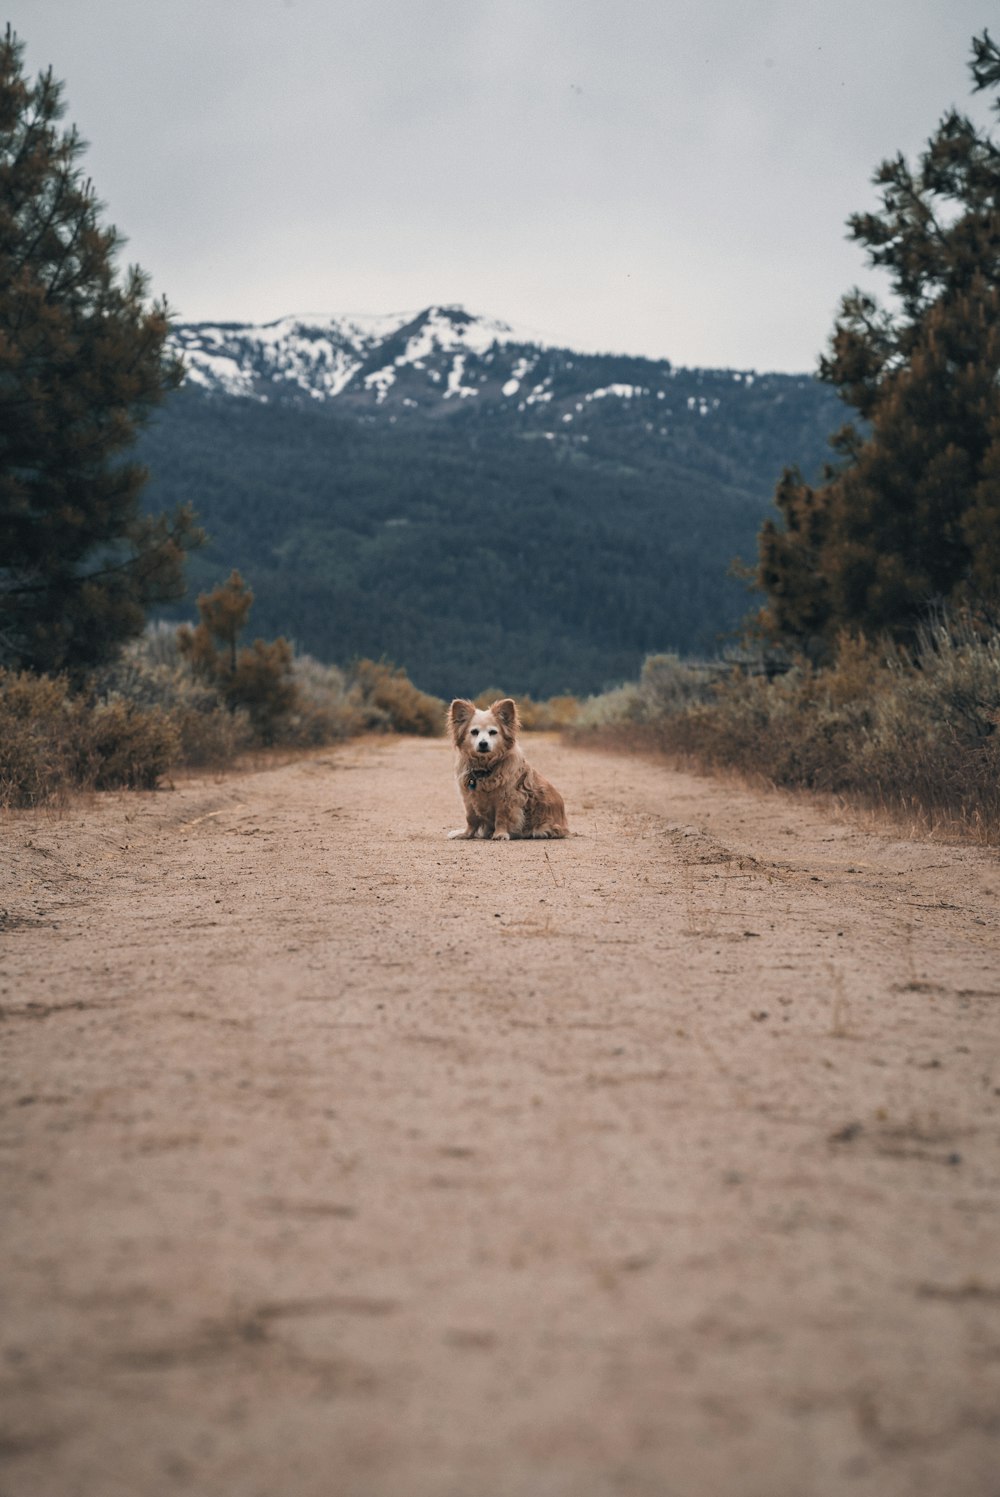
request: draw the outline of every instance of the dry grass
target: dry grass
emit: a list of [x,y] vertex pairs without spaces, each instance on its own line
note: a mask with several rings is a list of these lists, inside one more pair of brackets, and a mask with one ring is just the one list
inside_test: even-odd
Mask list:
[[221,689],[197,671],[178,645],[177,629],[159,624],[125,649],[114,663],[93,675],[82,690],[72,691],[67,680],[0,671],[0,809],[59,803],[71,791],[117,787],[154,788],[169,771],[180,769],[225,769],[263,745],[278,753],[324,746],[367,732],[382,731],[435,735],[444,731],[444,703],[417,689],[403,671],[383,662],[361,661],[349,673],[306,656],[293,658],[281,711],[266,718],[226,699]]
[[0,671],[0,807],[28,807],[58,801],[70,789],[151,788],[179,756],[180,734],[170,715],[158,706],[148,707],[120,699],[92,701],[71,694],[65,678],[37,678],[27,674]]
[[655,750],[711,768],[727,767],[771,784],[832,792],[859,802],[910,814],[920,823],[949,826],[993,844],[1000,841],[1000,638],[979,633],[966,622],[952,620],[927,629],[911,655],[845,639],[835,668],[819,672],[800,664],[775,681],[736,672],[713,681],[704,667],[689,668],[668,657],[653,657],[638,683],[583,704],[578,731],[621,746]]
[[440,736],[445,730],[445,702],[416,688],[403,670],[388,663],[364,659],[356,663],[351,674],[350,690],[365,731],[391,731],[427,736]]
[[517,695],[498,688],[488,688],[474,697],[476,707],[487,708],[495,701],[513,696],[517,703],[518,715],[522,728],[527,731],[556,731],[575,726],[580,709],[579,699],[571,695],[560,695],[538,702],[529,695]]

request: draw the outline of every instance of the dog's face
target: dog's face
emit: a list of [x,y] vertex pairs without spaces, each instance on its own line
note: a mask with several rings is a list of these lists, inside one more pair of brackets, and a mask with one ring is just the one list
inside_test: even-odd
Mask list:
[[489,709],[477,709],[472,701],[457,699],[451,703],[448,716],[449,726],[454,743],[470,760],[487,764],[508,752],[515,742],[518,725],[516,706],[511,698],[495,701]]

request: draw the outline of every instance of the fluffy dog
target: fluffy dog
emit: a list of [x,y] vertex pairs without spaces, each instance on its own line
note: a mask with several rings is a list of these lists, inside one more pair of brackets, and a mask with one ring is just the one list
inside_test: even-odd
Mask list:
[[488,710],[477,709],[472,702],[461,698],[451,702],[447,719],[457,751],[457,779],[467,815],[467,827],[449,833],[450,838],[507,840],[514,838],[559,838],[569,835],[563,799],[550,782],[529,767],[517,742],[519,723],[515,701],[507,698],[495,701]]

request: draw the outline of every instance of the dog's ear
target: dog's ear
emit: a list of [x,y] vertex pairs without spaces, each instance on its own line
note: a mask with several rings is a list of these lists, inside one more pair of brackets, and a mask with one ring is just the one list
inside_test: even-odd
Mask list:
[[466,725],[476,710],[474,704],[466,699],[455,699],[451,702],[448,712],[448,724],[453,740],[457,743]]
[[516,733],[520,725],[516,705],[512,698],[504,698],[492,703],[490,710],[511,734]]

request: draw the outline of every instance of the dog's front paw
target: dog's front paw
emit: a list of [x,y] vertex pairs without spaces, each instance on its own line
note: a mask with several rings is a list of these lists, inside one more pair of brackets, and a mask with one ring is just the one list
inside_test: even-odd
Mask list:
[[469,839],[475,834],[467,828],[452,830],[447,834],[449,839]]
[[510,840],[510,836],[509,832],[503,831],[495,831],[491,840]]

